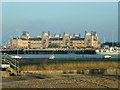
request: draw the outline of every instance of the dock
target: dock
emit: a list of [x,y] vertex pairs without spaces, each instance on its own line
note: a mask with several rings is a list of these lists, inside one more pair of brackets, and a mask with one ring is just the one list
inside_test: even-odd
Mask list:
[[0,51],[3,55],[4,53],[9,54],[17,54],[17,52],[20,54],[96,54],[96,51],[93,49],[84,49],[86,50],[80,49],[63,49],[56,48],[52,49],[3,49]]

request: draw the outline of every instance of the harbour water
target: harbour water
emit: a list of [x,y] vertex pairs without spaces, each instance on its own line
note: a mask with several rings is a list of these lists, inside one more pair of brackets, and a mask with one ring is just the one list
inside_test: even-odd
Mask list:
[[[85,55],[81,54],[54,54],[55,58],[102,58],[104,55],[88,54],[83,54]],[[48,58],[53,54],[19,54],[19,56],[21,56],[23,58]],[[120,55],[111,55],[112,58],[120,58]],[[9,54],[9,56],[15,56],[15,54]]]

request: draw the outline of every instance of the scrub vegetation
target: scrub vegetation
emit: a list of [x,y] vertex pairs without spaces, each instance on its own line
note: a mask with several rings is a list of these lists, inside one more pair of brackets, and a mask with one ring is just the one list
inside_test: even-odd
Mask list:
[[110,62],[106,61],[108,62],[96,61],[97,62],[93,61],[91,62],[87,61],[89,62],[79,62],[75,63],[77,62],[65,63],[52,64],[46,65],[48,64],[36,65],[25,65],[20,67],[21,70],[24,71],[39,70],[73,70],[88,69],[111,69],[120,68],[119,63],[120,65],[120,62],[116,62],[114,61]]

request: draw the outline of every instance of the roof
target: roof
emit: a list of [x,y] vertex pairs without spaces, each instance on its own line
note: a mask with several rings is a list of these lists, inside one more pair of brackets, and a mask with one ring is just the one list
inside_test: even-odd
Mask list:
[[91,33],[86,33],[86,35],[91,35]]
[[75,40],[78,41],[76,40],[84,41],[84,38],[72,38],[69,40]]
[[42,40],[42,38],[29,38],[29,40],[36,41]]
[[48,33],[45,33],[42,35],[47,36],[48,36]]
[[49,40],[60,41],[58,40],[63,40],[63,38],[50,38]]

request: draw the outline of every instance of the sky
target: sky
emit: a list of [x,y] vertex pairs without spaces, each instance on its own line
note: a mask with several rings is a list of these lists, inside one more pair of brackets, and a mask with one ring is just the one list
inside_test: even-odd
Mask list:
[[[99,41],[102,42],[103,42],[103,38],[105,38],[105,41],[117,41],[118,39],[118,3],[116,2],[3,2],[2,5],[2,37],[3,43],[6,43],[10,38],[15,37],[16,37],[24,31],[28,31],[31,37],[37,36],[41,36],[42,32],[46,32],[50,31],[52,36],[55,32],[55,34],[59,34],[59,33],[63,34],[63,32],[65,32],[69,34],[74,34],[72,33],[79,34],[79,32],[83,38],[84,36],[85,31],[89,32],[94,31],[96,31],[99,37]],[[16,30],[17,28],[19,31],[18,33]]]

